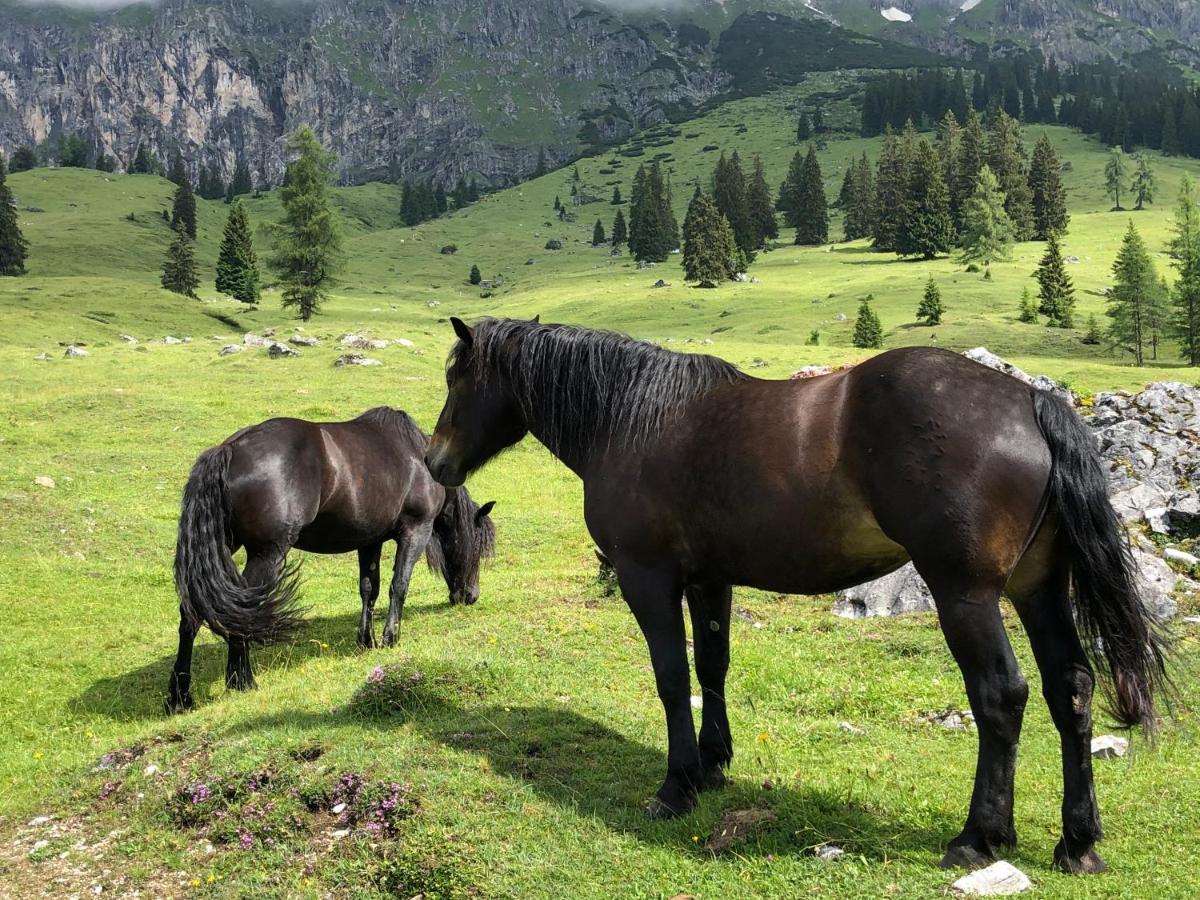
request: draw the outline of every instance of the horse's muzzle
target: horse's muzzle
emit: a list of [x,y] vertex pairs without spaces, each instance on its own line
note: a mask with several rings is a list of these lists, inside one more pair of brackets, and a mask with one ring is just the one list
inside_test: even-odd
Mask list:
[[446,460],[445,455],[439,448],[431,447],[425,456],[425,463],[433,478],[440,484],[446,487],[460,487],[466,480],[458,470]]

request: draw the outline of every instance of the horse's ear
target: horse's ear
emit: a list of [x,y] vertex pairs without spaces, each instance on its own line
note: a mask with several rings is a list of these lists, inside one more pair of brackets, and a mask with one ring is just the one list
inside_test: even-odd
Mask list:
[[487,517],[495,505],[495,501],[488,501],[481,506],[477,511],[475,515],[476,524],[481,523],[484,518]]
[[469,346],[473,343],[473,330],[460,319],[456,317],[451,317],[450,321],[459,339]]
[[531,322],[534,324],[540,324],[540,314],[536,314],[532,319]]

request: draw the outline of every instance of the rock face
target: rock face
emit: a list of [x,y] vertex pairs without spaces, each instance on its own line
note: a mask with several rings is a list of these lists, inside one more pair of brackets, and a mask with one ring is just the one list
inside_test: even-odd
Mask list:
[[[1179,576],[1163,559],[1171,559],[1179,568],[1192,569],[1192,554],[1179,550],[1160,551],[1135,530],[1144,524],[1151,530],[1165,535],[1200,522],[1200,501],[1194,485],[1200,484],[1200,389],[1177,382],[1152,383],[1139,393],[1097,393],[1090,415],[1081,407],[1085,422],[1094,430],[1103,465],[1106,469],[1113,506],[1126,524],[1133,526],[1132,549],[1144,603],[1153,616],[1164,621],[1178,614],[1175,590],[1196,591],[1200,585]],[[933,610],[932,594],[910,563],[888,576],[838,593],[832,611],[841,617],[858,618]],[[1077,405],[1078,397],[1043,376],[1031,376],[983,348],[974,348],[963,355],[1042,390],[1051,390]]]

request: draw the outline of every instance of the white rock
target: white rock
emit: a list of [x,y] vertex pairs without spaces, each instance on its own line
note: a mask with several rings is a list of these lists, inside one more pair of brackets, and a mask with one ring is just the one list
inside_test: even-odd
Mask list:
[[28,827],[39,827],[50,823],[52,820],[50,816],[42,815],[43,816],[38,816],[32,819],[28,822]]
[[56,487],[56,482],[49,476],[39,475],[34,478],[34,483],[40,486],[52,489]]
[[347,804],[343,802],[339,802],[332,807],[330,811],[335,815],[340,815],[346,808]]
[[152,776],[156,774],[159,770],[158,766],[152,763],[144,767],[143,774],[146,776]]
[[335,830],[331,832],[331,836],[335,839],[342,839],[348,837],[350,833],[350,829],[341,829]]
[[1124,757],[1128,749],[1128,740],[1108,734],[1092,738],[1091,745],[1091,753],[1094,758],[1105,759]]
[[124,334],[120,335],[120,339],[128,344],[132,345],[136,345],[138,343],[137,339],[129,335]]
[[180,339],[169,335],[162,338],[162,343],[170,345],[180,344],[184,342]]
[[69,345],[64,352],[64,356],[69,357],[85,357],[89,355],[88,351],[80,347],[73,345]]
[[881,9],[880,13],[882,17],[889,21],[896,22],[911,22],[912,15],[894,6],[885,9]]
[[405,347],[410,347],[414,346],[414,342],[412,340],[404,338],[398,338],[393,341],[394,344]]
[[234,344],[228,344],[219,351],[219,356],[227,356],[242,352],[244,348],[242,345]]
[[375,366],[382,365],[381,361],[376,359],[363,356],[360,354],[345,354],[334,360],[334,367],[351,366]]
[[31,855],[49,846],[50,841],[46,839],[41,839],[34,843],[34,844],[29,852]]
[[37,361],[48,361],[51,357],[47,353],[43,352],[38,354],[33,358]]
[[1200,564],[1200,559],[1191,554],[1176,548],[1168,547],[1163,552],[1163,556],[1165,560],[1179,564],[1190,568],[1194,568]]
[[1184,616],[1181,621],[1185,624],[1194,625],[1200,625],[1200,616]]
[[276,342],[272,342],[268,347],[268,353],[271,358],[295,357],[300,355],[298,351],[288,345]]
[[268,338],[250,333],[246,333],[243,338],[243,344],[247,346],[262,347],[267,347],[272,343]]
[[814,849],[814,855],[819,859],[826,861],[833,861],[844,855],[845,851],[841,848],[832,844],[824,844]]
[[1170,531],[1170,516],[1167,507],[1155,507],[1143,510],[1142,515],[1151,531],[1158,534],[1168,534]]
[[1017,894],[1032,888],[1032,884],[1026,875],[1008,862],[1001,861],[968,874],[954,882],[951,887],[955,891],[970,896],[1003,896]]
[[306,347],[314,347],[319,346],[319,342],[318,338],[305,336],[294,335],[289,338],[289,343],[299,346]]
[[697,695],[692,695],[690,698],[691,707],[694,709],[702,709],[703,705],[703,700],[701,696]]
[[852,735],[856,735],[860,736],[865,734],[865,730],[853,725],[848,722],[844,721],[839,723],[838,730]]

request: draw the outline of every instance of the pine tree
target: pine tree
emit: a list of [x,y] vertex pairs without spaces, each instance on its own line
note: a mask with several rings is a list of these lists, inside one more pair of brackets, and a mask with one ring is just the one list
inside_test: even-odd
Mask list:
[[671,207],[670,196],[658,163],[654,162],[645,171],[640,167],[634,183],[634,197],[631,207],[631,214],[629,246],[636,259],[654,262],[665,261],[673,249],[679,247],[679,228]]
[[1000,110],[993,121],[988,143],[987,160],[1005,196],[1006,211],[1013,224],[1016,240],[1029,240],[1035,231],[1031,192],[1025,167],[1025,152],[1021,141],[1019,125],[1012,116]]
[[175,228],[175,235],[168,248],[167,255],[162,268],[161,283],[164,288],[178,294],[196,299],[196,289],[199,283],[195,265],[193,244],[184,227]]
[[472,285],[479,285],[482,281],[481,271],[477,265],[472,265],[469,274],[469,283]]
[[1054,327],[1072,328],[1075,302],[1073,285],[1067,273],[1057,237],[1052,235],[1047,241],[1047,246],[1035,275],[1039,285],[1039,301],[1038,312],[1047,317],[1047,325]]
[[1158,296],[1160,289],[1151,258],[1144,242],[1130,220],[1129,225],[1113,267],[1114,283],[1110,294],[1107,315],[1113,319],[1107,332],[1111,343],[1132,353],[1136,365],[1144,365],[1144,349],[1151,339],[1152,320],[1158,317],[1152,308],[1159,304]]
[[933,277],[929,276],[923,296],[918,308],[916,316],[921,323],[928,326],[933,326],[941,324],[944,307],[940,291]]
[[283,219],[271,229],[275,238],[275,252],[271,262],[282,282],[284,307],[296,306],[305,322],[316,312],[340,258],[341,242],[336,214],[330,206],[327,191],[333,172],[334,157],[322,148],[311,128],[305,125],[297,129],[290,138],[288,144],[292,161],[288,163],[280,196],[283,207]]
[[766,240],[778,238],[779,231],[771,197],[771,191],[766,179],[764,165],[760,157],[755,156],[754,169],[749,181],[747,192],[747,203],[749,219],[754,235],[754,249],[764,246]]
[[943,181],[949,192],[951,218],[954,225],[954,234],[958,233],[958,226],[961,216],[961,206],[965,199],[957,196],[953,190],[957,180],[957,168],[962,136],[962,128],[952,109],[948,107],[938,127],[937,149]]
[[932,259],[950,251],[953,241],[953,228],[949,206],[949,197],[936,153],[923,137],[917,144],[909,176],[895,248],[898,254]]
[[195,239],[197,231],[196,218],[196,201],[188,179],[185,175],[175,190],[170,224],[173,229],[183,228],[189,238]]
[[13,173],[30,170],[38,166],[38,161],[36,153],[34,149],[27,145],[22,145],[14,150],[9,165],[9,170]]
[[859,160],[851,163],[848,169],[849,185],[843,205],[843,223],[844,239],[850,241],[870,236],[874,220],[875,192],[870,165],[864,153]]
[[611,205],[619,205],[623,202],[619,186],[615,186],[613,192],[611,201]]
[[253,189],[252,175],[248,165],[245,160],[239,158],[236,162],[233,176],[230,183],[230,191],[233,197],[239,196],[251,193]]
[[1004,196],[990,167],[984,164],[978,175],[974,191],[964,207],[961,237],[962,241],[962,260],[967,263],[971,262],[989,264],[994,260],[1004,260],[1010,257],[1014,234],[1013,226],[1004,207]]
[[860,304],[853,331],[852,342],[855,347],[866,349],[877,349],[883,347],[883,333],[881,323],[877,315],[871,307],[869,300],[864,298]]
[[545,149],[544,145],[539,147],[539,151],[533,177],[537,178],[543,176],[547,173],[547,163]]
[[1069,222],[1066,203],[1066,194],[1061,178],[1061,165],[1052,144],[1044,132],[1035,145],[1029,175],[1029,181],[1032,197],[1035,240],[1046,240],[1051,233],[1060,236],[1065,233]]
[[1200,366],[1200,212],[1192,179],[1185,173],[1182,180],[1173,225],[1173,235],[1169,245],[1169,253],[1178,275],[1171,298],[1173,309],[1171,332],[1179,342],[1181,351],[1189,366]]
[[25,273],[25,261],[27,256],[28,246],[19,226],[16,206],[11,189],[7,183],[7,171],[4,158],[0,155],[0,276],[18,276]]
[[611,242],[613,247],[618,247],[628,240],[628,233],[626,221],[623,211],[619,209],[616,214],[612,227]]
[[169,181],[177,185],[182,185],[188,178],[183,158],[178,150],[173,155],[170,171],[167,177]]
[[644,165],[639,165],[633,179],[630,200],[630,214],[628,224],[628,240],[629,250],[636,260],[641,258],[639,254],[642,237],[642,221],[645,202],[646,184],[647,173]]
[[1019,307],[1019,311],[1018,320],[1023,323],[1030,324],[1036,324],[1038,321],[1038,306],[1028,286],[1025,286],[1022,291],[1022,295]]
[[1143,210],[1146,203],[1152,203],[1156,187],[1156,181],[1148,159],[1144,154],[1139,153],[1135,159],[1135,169],[1131,184],[1131,189],[1136,198],[1135,210]]
[[885,132],[875,180],[876,213],[872,235],[874,248],[884,251],[895,251],[905,199],[907,192],[907,180],[910,169],[911,147],[909,139],[897,137],[889,128]]
[[129,170],[131,174],[152,174],[157,171],[158,165],[153,153],[143,145],[139,143],[136,149],[134,159]]
[[795,245],[813,245],[826,243],[828,239],[828,203],[824,190],[822,175],[814,147],[810,145],[798,174],[798,180],[788,191],[791,208],[785,211],[786,217],[796,229]]
[[1107,193],[1114,198],[1114,208],[1117,212],[1122,210],[1121,201],[1121,194],[1125,187],[1127,176],[1127,169],[1124,154],[1121,148],[1115,146],[1111,151],[1105,167],[1105,179]]
[[733,277],[736,272],[736,258],[738,249],[730,225],[713,200],[698,190],[690,202],[685,218],[682,257],[682,264],[686,280],[697,282],[699,287],[711,288],[723,280]]
[[796,135],[796,144],[802,144],[808,141],[811,137],[812,132],[807,114],[801,112],[798,119]]
[[738,153],[734,152],[727,160],[722,152],[713,175],[713,192],[712,199],[721,213],[728,221],[733,231],[737,245],[748,257],[762,242],[750,217],[747,184]]
[[244,303],[255,304],[259,301],[259,274],[256,255],[254,251],[249,221],[243,204],[239,201],[233,201],[224,230],[217,263],[215,287],[217,291],[227,294]]
[[562,209],[562,206],[560,198],[557,194],[555,197],[553,208],[556,212]]
[[597,219],[593,229],[592,246],[597,247],[607,242],[604,227],[600,219]]
[[972,196],[981,167],[984,163],[985,149],[984,133],[977,113],[973,109],[968,113],[967,120],[960,133],[952,179],[947,183],[951,193],[951,214],[954,221],[956,232],[960,232],[962,227],[963,210],[968,199]]

